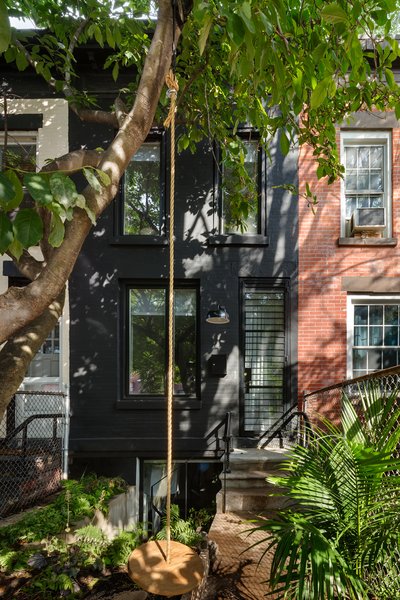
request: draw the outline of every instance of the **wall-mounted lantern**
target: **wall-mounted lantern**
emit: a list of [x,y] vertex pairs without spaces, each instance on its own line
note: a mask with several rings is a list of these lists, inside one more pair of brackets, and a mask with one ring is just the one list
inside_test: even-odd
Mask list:
[[221,305],[218,305],[218,309],[210,309],[207,314],[206,321],[212,324],[226,324],[230,322],[229,316],[227,312],[225,307]]

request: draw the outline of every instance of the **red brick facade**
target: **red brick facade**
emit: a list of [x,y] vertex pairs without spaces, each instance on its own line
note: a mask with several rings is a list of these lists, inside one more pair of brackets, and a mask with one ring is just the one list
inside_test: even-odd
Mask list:
[[[318,197],[319,203],[315,216],[303,199],[299,199],[299,299],[298,326],[299,394],[334,384],[347,377],[347,291],[343,289],[343,278],[359,276],[370,277],[377,281],[381,278],[398,278],[400,274],[400,246],[367,245],[360,241],[361,245],[339,246],[341,186],[340,181],[328,186],[325,180],[317,181],[316,166],[310,147],[302,147],[299,157],[299,172],[300,192],[307,181]],[[392,136],[392,239],[400,236],[400,128],[390,129]],[[331,416],[333,406],[317,406],[317,410]],[[372,118],[371,132],[376,120]],[[371,289],[364,289],[365,293],[371,293]],[[340,142],[340,132],[338,131],[338,145]]]

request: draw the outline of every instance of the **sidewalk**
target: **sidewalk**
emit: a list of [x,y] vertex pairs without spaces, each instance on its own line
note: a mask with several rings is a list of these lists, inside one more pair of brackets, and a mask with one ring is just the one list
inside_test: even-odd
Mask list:
[[213,571],[208,583],[208,592],[205,600],[231,599],[236,600],[262,600],[269,591],[269,587],[265,582],[269,576],[269,571],[272,558],[271,554],[262,556],[268,544],[264,542],[251,547],[254,543],[264,540],[267,534],[263,531],[249,534],[249,530],[255,527],[256,523],[248,521],[257,521],[258,523],[271,514],[262,516],[255,513],[233,512],[223,514],[217,512],[209,532],[209,539],[217,544],[217,554],[213,566]]

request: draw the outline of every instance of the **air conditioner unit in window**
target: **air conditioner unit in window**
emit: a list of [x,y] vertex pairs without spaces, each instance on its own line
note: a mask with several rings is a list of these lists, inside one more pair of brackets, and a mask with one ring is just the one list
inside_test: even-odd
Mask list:
[[366,234],[370,236],[381,237],[382,233],[386,226],[385,208],[382,207],[378,208],[357,208],[353,213],[351,219],[351,234],[356,237]]

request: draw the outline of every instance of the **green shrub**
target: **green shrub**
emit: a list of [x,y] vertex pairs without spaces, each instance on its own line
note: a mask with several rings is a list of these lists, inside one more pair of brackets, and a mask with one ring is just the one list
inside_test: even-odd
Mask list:
[[104,560],[106,565],[119,566],[126,565],[129,557],[132,551],[141,544],[145,532],[141,525],[138,525],[134,530],[121,532],[109,545],[104,555]]
[[378,384],[370,384],[359,388],[359,407],[355,409],[352,399],[344,395],[342,402],[341,429],[326,421],[308,448],[296,447],[286,464],[287,476],[268,479],[286,489],[279,494],[291,498],[296,504],[279,512],[278,518],[266,520],[259,529],[268,532],[268,549],[274,552],[271,569],[270,586],[281,593],[280,598],[302,600],[365,600],[372,598],[399,600],[400,566],[398,560],[400,552],[400,461],[397,456],[400,439],[400,418],[399,389],[389,391],[387,396]]
[[[197,532],[192,521],[181,519],[179,515],[179,507],[176,505],[171,505],[171,516],[170,523],[171,539],[172,539],[188,546],[195,546],[202,540],[202,535]],[[163,517],[163,528],[157,533],[155,537],[160,540],[166,539],[166,517]]]
[[107,512],[108,503],[111,498],[127,489],[127,484],[120,478],[110,479],[89,475],[78,481],[70,480],[63,482],[63,490],[53,502],[47,506],[28,513],[16,524],[0,528],[0,571],[9,572],[19,567],[28,569],[27,560],[33,551],[26,550],[25,545],[29,543],[38,543],[45,542],[69,530],[71,523],[78,521],[85,517],[92,517],[96,509]]

